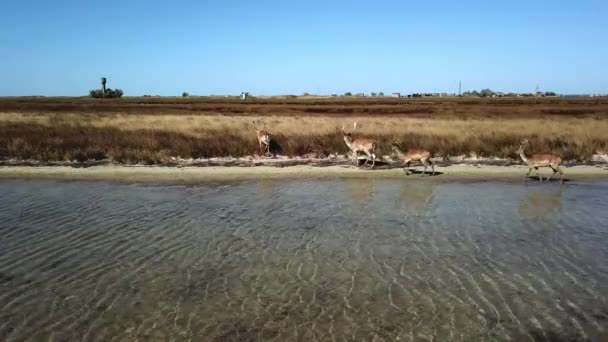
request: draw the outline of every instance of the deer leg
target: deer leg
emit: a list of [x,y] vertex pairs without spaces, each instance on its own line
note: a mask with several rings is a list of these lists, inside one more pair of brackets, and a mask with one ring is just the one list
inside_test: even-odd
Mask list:
[[540,182],[544,181],[543,180],[543,179],[539,172],[539,168],[537,167],[535,167],[537,177],[538,177]]
[[406,167],[406,168],[403,169],[406,170],[406,175],[410,175],[411,174],[411,170],[409,169],[411,161],[409,160],[405,163]]
[[433,177],[435,173],[434,169],[434,166],[432,162],[428,159],[429,158],[420,161],[424,164],[423,176],[428,166],[430,166],[432,170],[432,173]]
[[560,183],[563,183],[563,175],[564,173],[559,166],[558,164],[557,169],[560,175]]
[[557,172],[557,170],[552,166],[549,167],[552,169],[553,173],[547,180],[548,181],[550,181]]
[[366,164],[368,163],[370,158],[372,159],[372,166],[371,166],[373,169],[375,162],[375,156],[371,153],[369,151],[365,150],[364,153],[365,153],[367,157],[365,162],[364,165],[368,165]]
[[531,173],[533,168],[531,167],[529,167],[529,169],[524,178],[525,178],[526,183],[527,182],[529,177]]
[[563,183],[563,172],[559,166],[560,165],[556,165],[553,167],[552,165],[552,167],[554,170],[554,174],[557,173],[559,173],[560,183]]
[[424,175],[427,169],[427,164],[425,160],[421,159],[421,162],[423,165],[424,166],[423,171],[421,175],[421,177],[424,177]]

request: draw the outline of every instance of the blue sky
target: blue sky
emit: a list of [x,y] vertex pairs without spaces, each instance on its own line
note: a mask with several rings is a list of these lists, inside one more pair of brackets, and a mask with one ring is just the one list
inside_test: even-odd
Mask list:
[[458,81],[462,79],[464,90],[485,88],[507,91],[532,91],[537,86],[562,93],[608,93],[608,2],[580,0],[576,4],[554,1],[364,1],[152,1],[23,1],[4,1],[0,6],[0,96],[27,95],[85,95],[89,89],[97,88],[101,76],[108,76],[108,86],[122,88],[126,95],[158,94],[177,95],[184,91],[197,95],[220,94],[237,94],[244,91],[260,94],[342,93],[346,92],[397,91],[404,92],[457,91]]

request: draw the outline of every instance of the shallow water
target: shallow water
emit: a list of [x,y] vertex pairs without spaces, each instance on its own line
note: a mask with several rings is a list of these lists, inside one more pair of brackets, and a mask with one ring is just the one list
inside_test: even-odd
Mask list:
[[0,181],[0,340],[174,340],[388,340],[535,340],[552,339],[599,340],[608,328],[608,181],[564,184],[521,184],[494,182],[446,183],[392,179],[255,181],[192,186],[39,181]]

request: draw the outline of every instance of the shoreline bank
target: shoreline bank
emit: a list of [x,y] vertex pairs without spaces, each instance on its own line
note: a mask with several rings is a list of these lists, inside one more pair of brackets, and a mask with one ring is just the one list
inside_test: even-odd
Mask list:
[[[343,165],[318,166],[310,165],[300,165],[279,167],[273,166],[255,166],[251,167],[233,166],[208,166],[204,167],[194,166],[175,167],[163,166],[138,166],[104,165],[85,167],[59,166],[0,166],[0,179],[44,179],[67,180],[100,180],[134,182],[194,182],[293,178],[401,178],[405,180],[430,180],[434,181],[485,180],[523,181],[528,168],[522,165],[501,166],[492,165],[453,164],[448,166],[436,166],[436,175],[431,177],[428,169],[426,177],[421,177],[422,167],[413,167],[414,174],[406,176],[400,167],[373,169]],[[580,180],[608,179],[608,165],[584,165],[565,167],[564,179],[569,181]],[[550,170],[539,170],[545,180],[551,173]],[[528,181],[538,181],[533,178]]]

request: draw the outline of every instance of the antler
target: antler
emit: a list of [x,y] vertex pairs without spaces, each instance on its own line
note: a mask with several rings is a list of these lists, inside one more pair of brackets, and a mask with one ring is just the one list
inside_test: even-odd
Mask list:
[[357,122],[354,122],[353,129],[347,133],[346,133],[344,124],[342,127],[342,130],[344,134],[350,134],[354,132],[357,128]]
[[256,121],[254,120],[252,121],[254,130],[259,131],[259,130],[256,126]]
[[398,140],[397,134],[395,133],[391,134],[393,135],[391,143],[393,145],[397,145],[399,141]]

